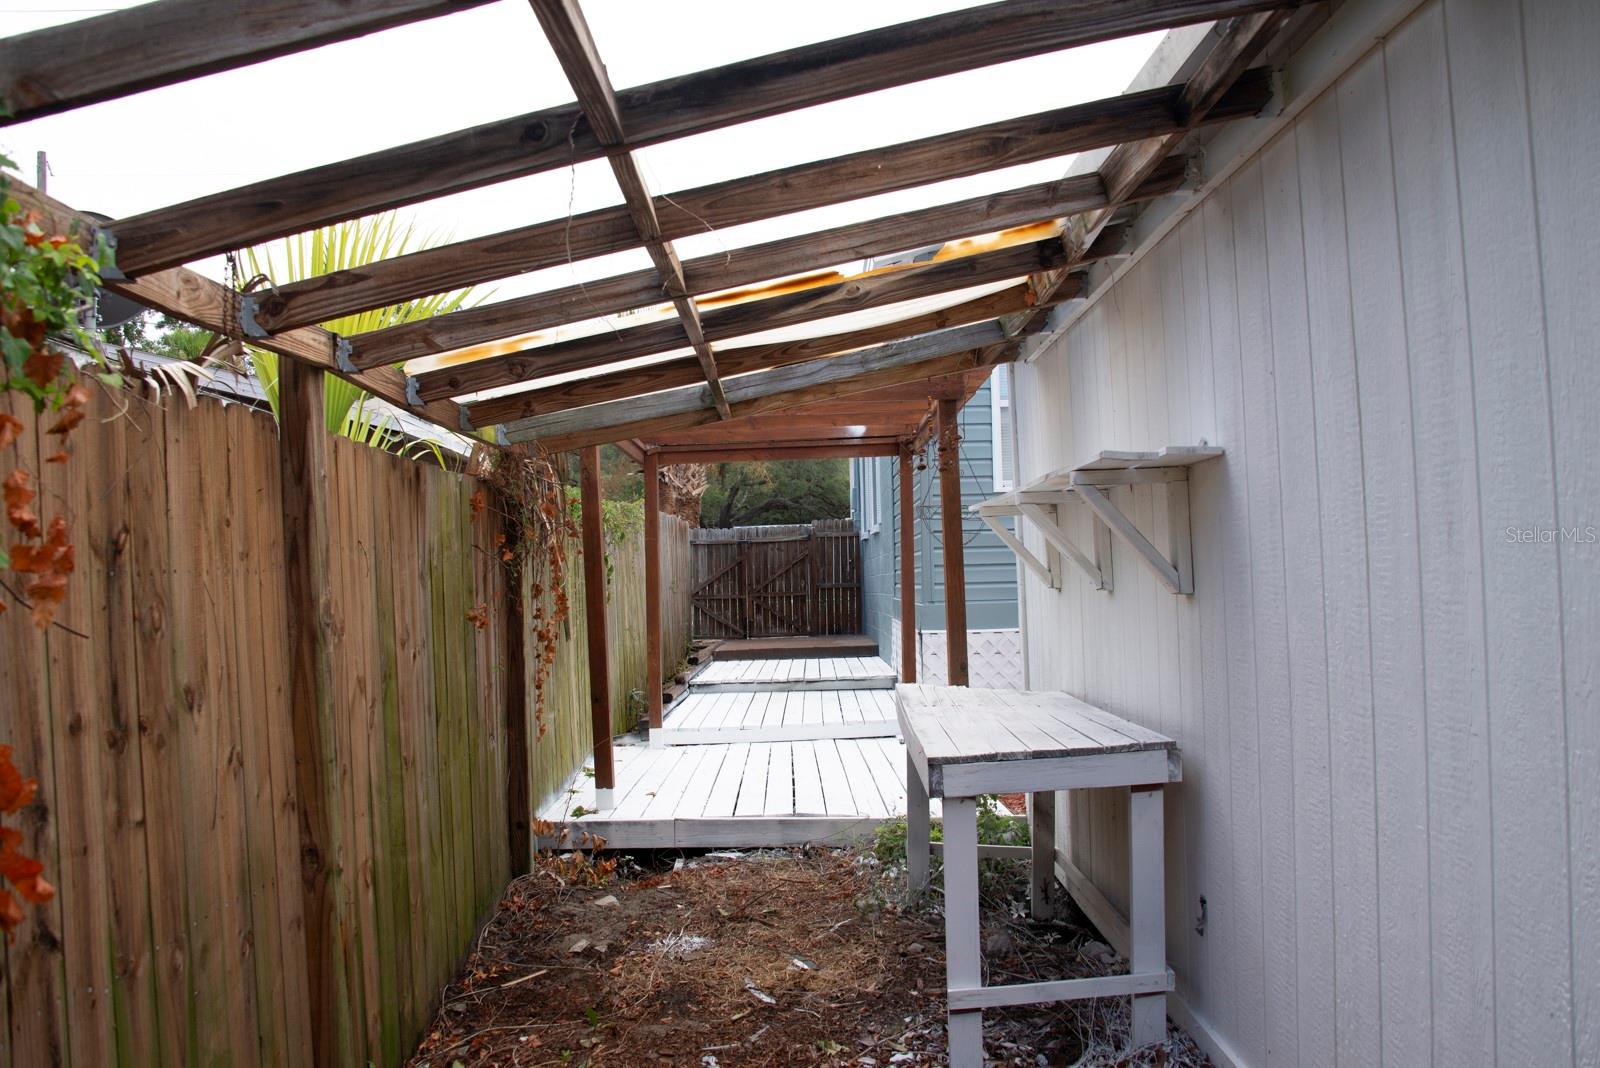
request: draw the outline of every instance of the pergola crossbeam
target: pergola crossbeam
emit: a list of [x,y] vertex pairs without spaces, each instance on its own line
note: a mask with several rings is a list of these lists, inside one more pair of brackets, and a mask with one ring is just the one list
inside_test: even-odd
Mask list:
[[[694,321],[704,341],[721,341],[917,298],[935,296],[976,286],[1026,277],[1032,272],[1065,260],[1059,239],[1052,239],[957,259],[915,265],[815,289],[769,297],[706,312]],[[541,376],[591,368],[623,360],[664,353],[693,344],[687,319],[674,323],[654,323],[460,363],[416,375],[417,394],[427,400],[526,382]]]
[[[819,270],[847,262],[1056,219],[1102,208],[1109,204],[1100,175],[1095,173],[968,199],[924,210],[904,213],[683,261],[682,270],[686,294],[695,296]],[[650,268],[351,336],[352,362],[358,367],[376,366],[459,349],[501,338],[513,332],[532,332],[662,303],[665,298],[658,272]],[[1185,160],[1169,160],[1134,191],[1134,199],[1154,198],[1176,190],[1185,175]]]
[[[1177,112],[1183,89],[1181,84],[1132,93],[689,189],[655,199],[661,237],[670,240],[801,211],[1187,129]],[[265,331],[324,321],[353,312],[637,247],[641,243],[626,206],[599,209],[433,248],[313,279],[281,285],[261,306],[257,318]],[[1200,121],[1218,122],[1255,115],[1271,96],[1268,71],[1247,72]],[[125,243],[129,222],[118,222],[114,230]]]
[[[905,337],[994,318],[1032,308],[1034,297],[1026,286],[1018,285],[943,309],[880,326],[793,341],[721,350],[718,355],[719,368],[725,377],[801,363]],[[690,356],[503,395],[469,404],[466,409],[472,426],[481,427],[693,384],[699,377],[698,362]]]
[[161,0],[0,40],[0,98],[11,110],[0,125],[25,121],[402,25],[466,10],[489,0],[319,0],[275,0],[271,3],[240,4],[231,0]]
[[[1168,0],[1129,5],[1125,0],[1010,0],[799,47],[621,91],[615,100],[631,149],[878,90],[1099,41],[1291,4],[1298,0]],[[254,184],[121,220],[117,228],[128,273],[159,269],[334,222],[608,155],[577,102],[521,115]],[[72,106],[323,43],[304,29],[300,40],[278,28],[280,39],[272,48],[250,46],[251,27],[226,0],[160,0],[116,15],[129,27],[166,26],[165,32],[140,30],[176,56],[221,51],[220,40],[246,39],[237,61],[193,67],[141,53],[110,56],[100,66],[119,72],[94,92],[57,106]],[[25,82],[45,82],[48,75],[77,64],[92,65],[73,47],[80,23],[10,39],[16,46],[0,55],[0,96],[17,97]],[[393,0],[352,5],[331,0],[275,0],[255,5],[262,23],[275,26],[287,8],[339,9],[352,22],[381,26],[380,17],[363,13],[375,7],[441,9],[445,3]],[[136,36],[125,31],[111,35],[121,50]],[[150,69],[163,72],[156,82],[139,82]]]
[[[973,350],[995,343],[1003,334],[995,321],[910,338],[822,361],[745,376],[727,383],[728,398],[736,416],[751,415],[883,385],[954,373],[969,368]],[[700,386],[555,413],[506,425],[506,437],[513,441],[540,441],[546,448],[568,447],[707,423],[712,407],[707,389]]]

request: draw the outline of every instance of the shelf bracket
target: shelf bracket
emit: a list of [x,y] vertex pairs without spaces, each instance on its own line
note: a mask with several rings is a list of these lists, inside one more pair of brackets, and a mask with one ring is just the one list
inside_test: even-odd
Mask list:
[[983,521],[1017,557],[1026,566],[1037,574],[1054,589],[1059,590],[1062,586],[1058,567],[1052,566],[1055,562],[1053,546],[1050,552],[1051,566],[1041,562],[1024,544],[1020,539],[1004,526],[999,517],[979,513]]
[[1093,588],[1111,592],[1113,588],[1109,536],[1102,536],[1103,525],[1096,520],[1094,555],[1092,559],[1076,545],[1060,523],[1060,507],[1055,505],[1055,515],[1047,512],[1042,504],[1023,502],[1019,506],[1021,513],[1037,525],[1044,537],[1077,565],[1088,577]]
[[1148,565],[1162,584],[1172,593],[1186,595],[1194,592],[1189,532],[1188,481],[1166,482],[1170,538],[1169,555],[1156,548],[1122,511],[1111,501],[1102,488],[1075,480],[1072,489],[1097,517]]

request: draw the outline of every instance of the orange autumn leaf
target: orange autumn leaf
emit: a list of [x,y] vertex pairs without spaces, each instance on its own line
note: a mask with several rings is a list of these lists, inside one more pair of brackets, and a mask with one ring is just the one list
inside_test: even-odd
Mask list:
[[36,247],[44,243],[45,239],[43,232],[35,229],[30,229],[25,234],[25,244],[30,247]]
[[63,396],[63,406],[73,408],[80,408],[86,405],[90,398],[88,390],[80,383],[73,383]]
[[8,414],[0,414],[0,448],[8,447],[18,440],[25,426],[20,420]]
[[[37,792],[37,779],[24,779],[16,768],[11,758],[12,750],[11,745],[0,745],[0,812],[13,813],[30,803]],[[21,839],[20,833],[8,828],[0,828],[0,858],[10,852]]]
[[47,433],[53,435],[64,435],[69,433],[77,427],[86,418],[86,414],[81,407],[69,407],[57,421],[48,429]]
[[28,506],[35,499],[36,494],[31,485],[31,478],[25,470],[17,467],[0,485],[0,491],[6,508],[8,521],[26,537],[37,537],[40,532],[38,517]]
[[70,458],[70,454],[63,449],[45,458],[45,462],[51,464],[65,464]]
[[482,513],[486,506],[486,498],[483,490],[478,490],[470,497],[470,505],[472,514],[477,515]]
[[41,389],[49,386],[58,376],[65,361],[65,355],[58,351],[41,349],[32,353],[23,364],[23,374]]
[[32,606],[32,620],[38,630],[46,630],[54,620],[57,609],[65,600],[67,589],[67,577],[63,574],[52,574],[39,577],[24,586],[24,592]]

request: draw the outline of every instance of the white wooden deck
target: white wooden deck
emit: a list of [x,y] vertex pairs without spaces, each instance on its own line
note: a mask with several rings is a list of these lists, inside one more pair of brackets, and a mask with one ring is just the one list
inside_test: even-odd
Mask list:
[[893,691],[888,689],[838,690],[803,689],[765,690],[691,692],[669,709],[662,729],[651,731],[651,745],[680,745],[743,741],[763,742],[885,737],[898,735]]
[[[905,748],[897,736],[892,669],[881,658],[842,658],[714,662],[691,682],[691,692],[669,709],[664,728],[653,732],[649,744],[619,741],[614,746],[616,779],[611,809],[597,812],[594,778],[582,771],[538,815],[570,836],[583,829],[604,838],[610,848],[761,847],[855,840],[868,836],[882,821],[906,814]],[[544,845],[559,845],[559,837],[540,841]]]
[[893,689],[897,679],[894,669],[879,656],[790,659],[745,660],[715,660],[691,680],[691,689],[701,692],[801,689]]
[[542,810],[539,817],[570,831],[587,830],[606,839],[608,848],[761,847],[856,840],[868,836],[881,822],[906,813],[905,748],[897,738],[881,738],[657,746],[618,743],[614,751],[617,782],[613,809],[596,813],[593,779],[580,773],[564,792]]

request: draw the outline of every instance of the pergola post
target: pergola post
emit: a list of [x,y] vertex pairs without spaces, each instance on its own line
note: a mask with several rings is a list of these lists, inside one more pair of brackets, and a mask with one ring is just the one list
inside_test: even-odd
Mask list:
[[659,454],[650,451],[643,458],[646,646],[646,677],[645,684],[650,730],[660,729],[663,724],[663,659],[661,603],[660,487]]
[[612,807],[615,782],[612,745],[606,605],[604,546],[602,533],[599,452],[598,445],[581,449],[580,494],[586,625],[595,778],[596,808],[604,812]]
[[899,526],[901,623],[900,639],[901,678],[904,683],[915,683],[917,679],[915,531],[914,522],[914,477],[915,467],[912,453],[908,444],[902,444],[899,454]]
[[938,469],[940,489],[948,669],[948,683],[953,686],[967,686],[969,678],[967,643],[963,532],[959,450],[960,440],[958,422],[960,400],[951,398],[937,400]]
[[329,599],[329,511],[327,473],[329,446],[324,403],[324,372],[295,359],[278,358],[280,484],[287,618],[288,693],[300,827],[301,889],[304,923],[307,1002],[310,1006],[314,1062],[331,1064],[341,1059],[339,1007],[347,1003],[337,990],[335,957],[339,950],[338,916],[339,880],[343,867],[336,813],[339,757],[332,696],[332,660],[327,626],[333,615]]

